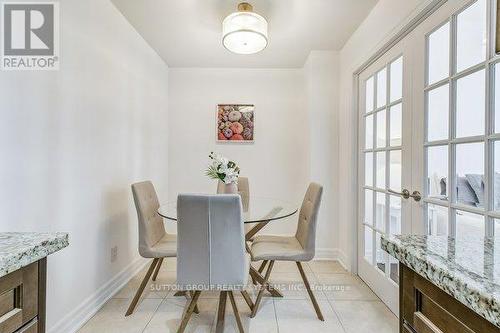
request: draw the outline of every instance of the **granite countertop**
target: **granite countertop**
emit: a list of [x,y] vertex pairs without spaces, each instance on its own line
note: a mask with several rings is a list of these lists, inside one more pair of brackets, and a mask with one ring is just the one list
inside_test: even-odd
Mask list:
[[455,239],[444,236],[437,236],[397,235],[395,236],[382,236],[381,245],[382,249],[462,303],[495,325],[500,327],[500,237],[494,238],[477,238]]
[[51,233],[23,232],[0,232],[0,278],[14,271],[26,266],[60,250],[68,246],[68,233],[57,232]]

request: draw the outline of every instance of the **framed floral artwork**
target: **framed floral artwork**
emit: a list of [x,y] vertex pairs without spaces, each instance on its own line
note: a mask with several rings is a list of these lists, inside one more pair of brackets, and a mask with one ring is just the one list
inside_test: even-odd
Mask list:
[[219,104],[217,107],[217,142],[238,142],[243,143],[254,142],[254,135],[255,113],[254,115],[255,106],[247,104]]

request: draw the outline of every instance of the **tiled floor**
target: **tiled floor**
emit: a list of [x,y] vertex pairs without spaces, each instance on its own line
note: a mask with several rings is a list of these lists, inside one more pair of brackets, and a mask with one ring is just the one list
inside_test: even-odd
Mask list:
[[[317,332],[390,333],[399,331],[397,319],[389,310],[360,279],[347,273],[337,262],[327,261],[318,261],[303,265],[311,285],[321,288],[314,292],[325,318],[324,323],[318,320],[304,287],[295,263],[276,262],[270,278],[286,297],[278,298],[264,297],[259,312],[255,318],[249,319],[250,311],[240,294],[235,294],[245,332],[278,332],[282,333],[293,332]],[[137,277],[133,279],[104,306],[79,332],[84,333],[163,333],[176,332],[181,319],[186,302],[186,298],[173,296],[174,292],[170,290],[164,290],[163,286],[175,284],[175,259],[167,259],[163,265],[156,283],[151,283],[145,292],[134,314],[126,318],[124,314],[145,272],[141,272]],[[193,315],[185,332],[213,332],[215,328],[218,293],[202,293],[198,305],[201,312]],[[226,309],[225,332],[237,332],[236,324],[229,301]],[[254,291],[250,290],[253,299],[255,299]],[[294,289],[287,286],[299,286]]]

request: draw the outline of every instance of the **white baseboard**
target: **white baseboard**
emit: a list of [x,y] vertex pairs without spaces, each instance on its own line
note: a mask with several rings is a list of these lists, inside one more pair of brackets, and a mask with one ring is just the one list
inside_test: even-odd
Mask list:
[[337,260],[338,252],[337,254],[337,249],[333,248],[317,248],[315,252],[315,255],[314,260]]
[[48,329],[48,333],[75,333],[114,295],[138,273],[148,264],[148,260],[142,258],[138,258],[113,277],[113,278],[85,300],[75,309],[59,320],[55,325]]
[[339,262],[343,267],[344,269],[348,270],[347,266],[346,265],[346,257],[345,253],[341,250],[336,248],[317,248],[316,250],[316,254],[314,260],[335,260]]
[[345,253],[342,250],[338,249],[337,250],[337,259],[342,266],[343,268],[349,272],[351,272],[350,266],[346,265],[348,264],[345,264],[349,262],[347,257]]

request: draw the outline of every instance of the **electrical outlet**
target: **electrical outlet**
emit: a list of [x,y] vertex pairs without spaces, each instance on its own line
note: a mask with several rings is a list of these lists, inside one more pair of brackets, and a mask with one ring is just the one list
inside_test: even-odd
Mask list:
[[118,252],[118,248],[119,247],[115,246],[111,248],[111,262],[115,262],[117,260]]

